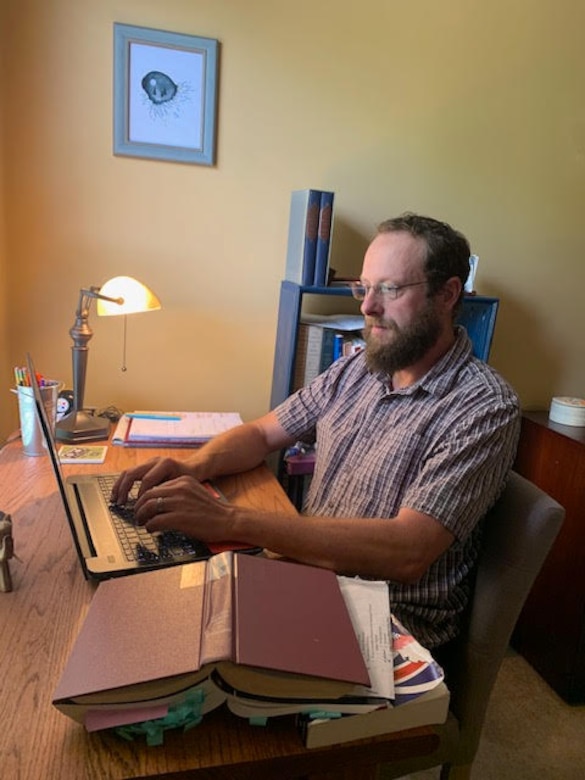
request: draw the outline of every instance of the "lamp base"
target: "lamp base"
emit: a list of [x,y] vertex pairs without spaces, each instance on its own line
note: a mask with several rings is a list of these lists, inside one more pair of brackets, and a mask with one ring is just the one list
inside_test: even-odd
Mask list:
[[110,422],[106,419],[93,416],[81,410],[77,411],[74,410],[59,420],[56,424],[56,439],[61,442],[72,443],[83,442],[108,439],[110,431]]

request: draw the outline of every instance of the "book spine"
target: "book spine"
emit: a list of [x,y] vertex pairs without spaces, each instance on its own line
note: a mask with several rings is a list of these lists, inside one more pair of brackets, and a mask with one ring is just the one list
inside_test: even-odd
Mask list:
[[300,323],[295,362],[293,389],[297,390],[309,384],[333,362],[333,350],[335,330],[305,323]]
[[299,327],[295,357],[293,381],[293,391],[300,389],[304,383],[307,354],[308,334],[308,326],[300,322]]
[[319,374],[321,370],[321,358],[323,346],[324,334],[325,329],[315,325],[308,325],[308,331],[307,352],[305,364],[304,380],[303,382],[305,386],[311,383]]
[[321,191],[308,189],[292,191],[291,198],[285,279],[306,286],[313,286],[314,280]]
[[342,333],[337,333],[334,338],[333,351],[333,361],[335,361],[341,357],[342,357],[343,353],[344,337]]
[[323,338],[320,365],[320,371],[323,372],[333,363],[334,357],[334,351],[336,332],[334,329],[328,328],[325,331]]
[[321,192],[317,236],[315,264],[314,282],[315,286],[326,286],[328,282],[328,277],[333,217],[333,211],[334,193],[327,191]]

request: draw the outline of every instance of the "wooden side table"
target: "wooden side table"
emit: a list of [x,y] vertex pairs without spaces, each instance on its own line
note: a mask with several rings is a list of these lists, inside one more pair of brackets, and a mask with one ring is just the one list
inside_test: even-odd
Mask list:
[[548,420],[548,412],[525,412],[523,416],[520,443],[514,468],[557,500],[566,510],[564,525],[534,585],[519,619],[512,638],[512,644],[564,700],[572,704],[585,703],[585,428],[557,424]]

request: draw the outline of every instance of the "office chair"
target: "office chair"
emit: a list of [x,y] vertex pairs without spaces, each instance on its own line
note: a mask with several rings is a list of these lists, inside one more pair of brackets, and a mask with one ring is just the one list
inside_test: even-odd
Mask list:
[[446,681],[451,693],[450,712],[445,724],[434,727],[441,740],[435,753],[378,767],[377,780],[387,780],[441,765],[441,780],[467,780],[470,776],[472,763],[478,747],[489,698],[514,626],[534,581],[561,527],[565,513],[564,508],[538,487],[512,471],[503,493],[485,519],[483,540],[477,568],[474,591],[468,610],[466,624],[445,664]]

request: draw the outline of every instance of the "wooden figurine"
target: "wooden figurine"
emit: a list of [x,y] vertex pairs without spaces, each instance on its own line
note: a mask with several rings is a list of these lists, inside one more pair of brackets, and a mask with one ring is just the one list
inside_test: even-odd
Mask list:
[[12,583],[9,566],[9,559],[14,556],[14,549],[12,533],[12,522],[10,516],[0,511],[0,591],[9,593],[12,589]]

